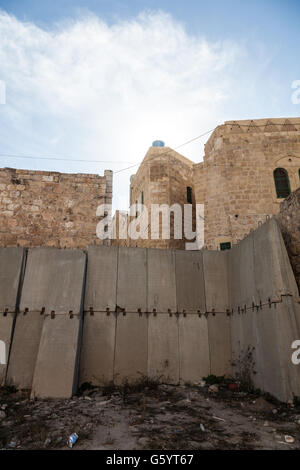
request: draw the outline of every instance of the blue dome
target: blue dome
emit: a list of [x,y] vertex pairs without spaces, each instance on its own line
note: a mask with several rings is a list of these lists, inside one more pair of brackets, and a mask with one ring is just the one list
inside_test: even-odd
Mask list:
[[165,145],[165,143],[163,141],[159,140],[155,140],[152,144],[153,147],[164,147]]

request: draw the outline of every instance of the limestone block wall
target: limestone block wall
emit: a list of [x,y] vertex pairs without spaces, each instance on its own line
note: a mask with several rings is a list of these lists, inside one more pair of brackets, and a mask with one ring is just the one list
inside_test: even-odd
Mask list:
[[282,199],[277,198],[273,176],[273,172],[277,167],[285,168],[288,173],[291,191],[296,190],[300,184],[299,178],[300,160],[300,118],[266,120],[230,121],[216,128],[205,147],[204,161],[194,166],[194,185],[197,203],[205,203],[205,244],[210,249],[218,249],[221,242],[231,241],[233,245],[245,237],[251,229],[256,229],[259,222],[264,222],[267,216],[278,213]]
[[18,170],[5,168],[0,170],[0,246],[43,246],[83,248],[92,243],[101,244],[101,240],[96,237],[96,226],[100,219],[96,215],[97,206],[104,203],[112,203],[112,172],[107,170],[103,176],[88,174],[68,174],[53,172]]
[[280,204],[280,211],[276,218],[276,219],[279,224],[288,253],[298,286],[299,291],[300,293],[300,188],[294,192]]
[[[167,204],[170,206],[175,203],[179,204],[183,209],[184,204],[187,204],[187,187],[192,187],[192,204],[193,208],[192,223],[195,231],[195,198],[193,184],[193,163],[178,153],[168,147],[159,148],[151,146],[137,172],[131,179],[130,192],[130,204],[141,203],[143,191],[144,203],[148,209],[149,221],[147,226],[149,231],[151,230],[151,204]],[[137,240],[129,240],[129,246],[179,249],[185,249],[186,238],[179,239],[174,239],[174,225],[176,222],[171,214],[171,240],[163,240],[161,235],[163,226],[163,222],[161,218],[159,225],[160,233],[156,234],[159,239]]]

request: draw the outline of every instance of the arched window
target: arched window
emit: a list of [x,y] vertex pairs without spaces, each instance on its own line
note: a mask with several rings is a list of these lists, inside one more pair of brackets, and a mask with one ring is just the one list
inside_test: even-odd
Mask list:
[[288,173],[284,168],[276,168],[274,171],[274,179],[276,190],[277,198],[286,198],[291,193],[289,180]]

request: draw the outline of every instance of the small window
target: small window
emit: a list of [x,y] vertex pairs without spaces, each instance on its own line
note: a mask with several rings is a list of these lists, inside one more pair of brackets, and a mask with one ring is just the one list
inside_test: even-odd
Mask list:
[[138,216],[138,201],[137,200],[135,206],[136,204],[136,209],[135,218],[139,217]]
[[191,187],[187,187],[187,202],[190,204],[192,204],[193,200],[192,202],[192,189]]
[[231,249],[231,242],[222,242],[224,243],[220,243],[220,250],[223,251]]
[[141,204],[144,205],[144,193],[142,190],[141,197]]
[[289,195],[291,191],[290,188],[290,184],[289,180],[288,173],[284,168],[276,168],[274,171],[274,179],[277,197],[278,198],[285,198]]

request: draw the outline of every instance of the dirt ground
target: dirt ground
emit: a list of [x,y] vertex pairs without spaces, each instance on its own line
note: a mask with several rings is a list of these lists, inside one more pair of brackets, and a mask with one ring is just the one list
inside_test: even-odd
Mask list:
[[300,449],[300,406],[280,403],[270,397],[252,393],[247,393],[227,384],[189,386],[191,385],[176,386],[159,384],[153,381],[119,387],[109,386],[102,388],[88,388],[69,400],[30,400],[29,393],[5,388],[0,390],[0,449],[69,449],[67,444],[68,436],[75,432],[80,436],[73,449],[122,450],[144,449],[163,450],[262,449]]

